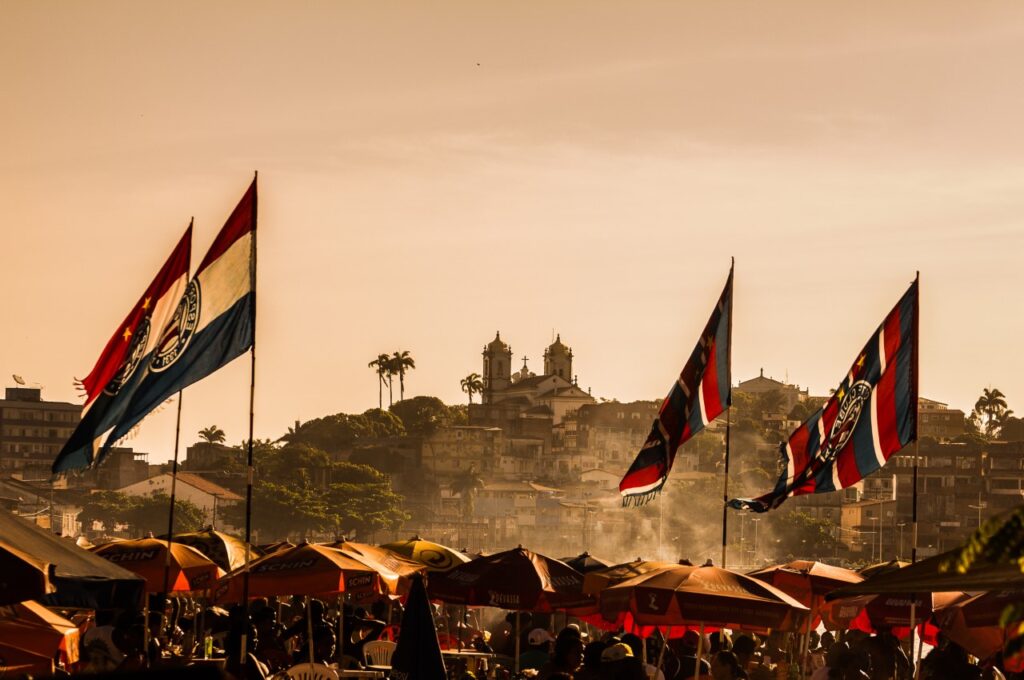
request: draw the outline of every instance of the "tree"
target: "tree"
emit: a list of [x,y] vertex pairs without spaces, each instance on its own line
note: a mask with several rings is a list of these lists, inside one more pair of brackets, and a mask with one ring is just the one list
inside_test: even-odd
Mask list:
[[350,535],[354,533],[361,535],[373,534],[379,530],[397,530],[410,516],[402,510],[402,497],[393,491],[388,477],[370,466],[341,462],[333,465],[331,471],[331,483],[327,495],[330,511],[335,517],[336,529]]
[[198,434],[200,438],[209,443],[216,444],[223,443],[226,439],[226,435],[224,431],[215,425],[210,426],[199,430]]
[[[390,375],[390,371],[389,367],[390,357],[386,354],[381,353],[373,361],[369,362],[368,367],[374,368],[378,377],[379,397],[379,408],[382,409],[382,396],[383,386],[389,382],[385,378]],[[391,400],[390,384],[389,386],[389,404]]]
[[471,464],[469,469],[464,473],[454,478],[451,485],[452,492],[459,495],[462,503],[462,507],[463,521],[472,521],[472,518],[475,513],[475,497],[478,491],[484,487],[484,482],[478,474],[476,469],[475,464]]
[[470,406],[473,403],[472,398],[474,393],[482,393],[483,387],[483,382],[480,375],[475,372],[473,372],[461,380],[460,383],[462,391],[468,394],[469,402]]
[[[328,504],[322,491],[298,484],[283,484],[260,479],[254,484],[252,519],[253,526],[264,542],[297,538],[310,538],[313,534],[331,532],[337,524],[328,509]],[[245,505],[240,503],[226,507],[223,514],[226,521],[235,526],[245,526]]]
[[1000,438],[1005,441],[1024,441],[1024,419],[1010,416],[1003,419],[1000,429]]
[[971,414],[971,418],[979,427],[983,424],[984,432],[989,438],[994,437],[998,434],[1004,420],[1010,417],[1014,412],[1007,407],[1005,396],[998,388],[984,388],[982,394],[978,399]]
[[[154,535],[163,535],[167,533],[170,499],[168,495],[160,493],[149,496],[133,497],[134,503],[130,506],[125,515],[137,536],[144,536],[150,533]],[[198,531],[208,523],[206,515],[200,507],[186,500],[175,498],[174,529],[175,533]]]
[[411,435],[427,435],[431,434],[441,427],[450,425],[458,421],[461,408],[447,406],[439,398],[428,396],[419,396],[397,402],[391,407],[391,412],[400,418],[407,432]]
[[406,434],[406,429],[398,415],[379,409],[370,409],[360,415],[353,415],[341,413],[310,420],[283,436],[282,441],[293,444],[305,444],[332,453],[337,453],[347,449],[360,439],[399,436]]
[[414,360],[408,351],[403,350],[401,351],[395,351],[392,356],[390,362],[390,369],[393,374],[398,374],[400,381],[400,400],[404,400],[404,377],[406,372],[416,368]]
[[95,522],[102,524],[104,531],[109,534],[114,531],[117,524],[128,524],[123,511],[133,503],[131,497],[115,491],[96,491],[87,495],[82,504],[82,509],[77,518],[86,533],[91,533]]

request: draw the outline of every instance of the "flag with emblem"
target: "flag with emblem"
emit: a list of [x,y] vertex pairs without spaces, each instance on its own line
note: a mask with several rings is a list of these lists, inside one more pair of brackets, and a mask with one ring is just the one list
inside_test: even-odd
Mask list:
[[831,492],[849,487],[882,467],[892,455],[917,438],[918,357],[918,283],[916,279],[868,341],[835,391],[822,408],[796,429],[781,447],[782,469],[774,490],[755,499],[733,499],[728,503],[735,508],[763,512],[776,508],[791,496]]
[[102,449],[103,454],[148,414],[175,393],[213,373],[251,348],[255,337],[255,295],[257,186],[255,178],[212,244],[181,297],[174,315],[159,334],[157,345],[121,419],[108,435]]
[[733,271],[731,267],[726,285],[698,341],[680,375],[663,402],[649,435],[633,463],[619,484],[624,506],[640,506],[652,500],[663,486],[672,467],[677,450],[684,443],[702,430],[731,404],[731,326],[733,287]]
[[53,463],[52,471],[56,474],[85,469],[96,462],[95,451],[98,439],[119,420],[128,402],[127,398],[137,379],[138,369],[143,366],[155,347],[157,333],[171,317],[187,284],[190,264],[192,228],[191,223],[164,265],[109,340],[91,372],[79,382],[86,395],[81,420]]

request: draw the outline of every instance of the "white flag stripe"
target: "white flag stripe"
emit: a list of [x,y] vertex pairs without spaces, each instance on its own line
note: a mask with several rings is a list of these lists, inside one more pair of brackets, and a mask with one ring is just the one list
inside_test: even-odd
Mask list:
[[195,332],[199,333],[207,326],[227,311],[239,300],[251,291],[250,268],[251,248],[253,233],[249,232],[237,240],[218,258],[197,276],[200,286],[200,318]]
[[884,373],[886,369],[885,335],[884,323],[878,334],[878,351],[880,366],[880,374]]
[[877,412],[878,407],[877,390],[877,385],[873,388],[870,400],[870,423],[872,434],[872,441],[876,460],[880,468],[885,466],[886,462],[883,453],[879,437],[878,415]]

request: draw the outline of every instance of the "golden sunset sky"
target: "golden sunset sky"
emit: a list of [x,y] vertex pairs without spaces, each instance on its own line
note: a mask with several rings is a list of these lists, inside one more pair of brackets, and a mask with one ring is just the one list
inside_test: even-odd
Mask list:
[[[602,398],[661,399],[682,366],[736,257],[734,380],[765,373],[825,393],[838,382],[867,338],[920,269],[922,280],[922,395],[969,410],[983,387],[998,386],[1024,412],[1024,314],[1024,4],[975,2],[301,2],[11,2],[0,3],[3,104],[0,108],[0,285],[3,291],[0,377],[16,373],[45,386],[44,398],[76,401],[72,378],[83,375],[195,215],[195,265],[258,169],[260,180],[257,436],[278,438],[293,421],[376,406],[376,377],[366,364],[382,351],[410,350],[419,366],[408,378],[408,393],[464,402],[458,379],[480,368],[480,351],[497,330],[536,371],[554,331],[574,349],[580,384]],[[243,358],[185,393],[183,429],[188,443],[200,427],[217,423],[235,444],[245,436],[249,365]],[[131,445],[161,461],[171,455],[173,408],[146,420]]]

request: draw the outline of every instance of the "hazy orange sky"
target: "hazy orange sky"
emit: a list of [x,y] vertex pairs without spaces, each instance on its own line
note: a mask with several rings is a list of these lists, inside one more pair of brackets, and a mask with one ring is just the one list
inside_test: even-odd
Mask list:
[[[366,364],[380,352],[408,349],[418,362],[407,391],[460,402],[459,378],[480,369],[480,350],[497,329],[536,370],[554,329],[574,350],[581,385],[600,397],[661,399],[687,356],[736,256],[734,379],[765,372],[826,394],[919,269],[922,277],[922,394],[969,410],[983,386],[997,386],[1024,412],[1021,294],[1024,287],[1024,10],[1020,3],[586,2],[431,3],[339,2],[4,2],[0,6],[3,105],[0,109],[0,283],[4,292],[0,377],[16,373],[45,386],[45,398],[75,401],[72,378],[83,375],[194,215],[196,264],[257,169],[260,174],[257,436],[277,438],[294,420],[376,406],[376,377]],[[237,444],[245,435],[249,362],[243,358],[185,393],[183,427],[189,443],[198,428],[215,423]],[[173,408],[149,418],[130,445],[165,460],[172,447]]]

